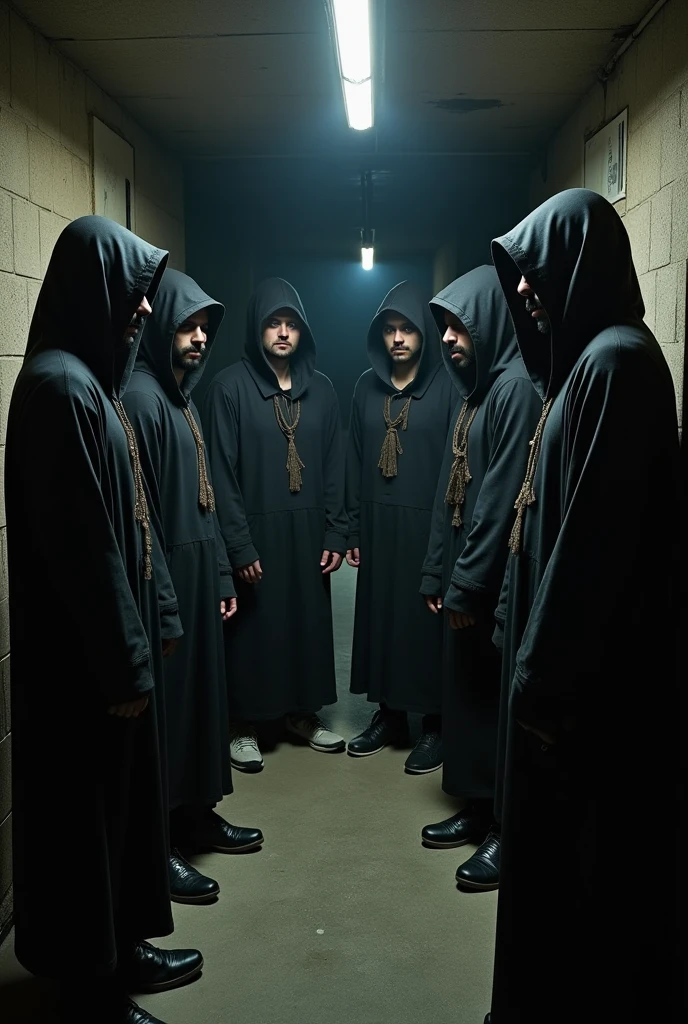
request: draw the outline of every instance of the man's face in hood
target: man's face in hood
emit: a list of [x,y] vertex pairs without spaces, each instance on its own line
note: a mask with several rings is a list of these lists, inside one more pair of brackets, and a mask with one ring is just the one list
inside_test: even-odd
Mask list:
[[442,339],[443,343],[447,345],[452,363],[457,369],[465,370],[474,362],[474,350],[473,343],[470,333],[461,320],[454,314],[445,309],[444,320],[446,329]]
[[390,310],[383,316],[382,325],[382,333],[384,342],[388,352],[394,364],[412,365],[418,361],[422,348],[423,340],[422,335],[416,326],[400,314]]
[[208,310],[204,309],[192,314],[180,325],[175,334],[172,350],[172,362],[175,370],[186,372],[197,369],[205,357],[209,317]]
[[123,342],[130,347],[143,327],[146,317],[152,313],[152,308],[146,296],[142,296],[140,300],[135,313],[125,331]]
[[291,309],[285,308],[274,312],[263,324],[262,338],[263,346],[268,356],[278,359],[288,360],[294,353],[298,347],[302,328],[302,322],[299,316]]
[[527,312],[531,314],[536,323],[537,329],[540,334],[549,335],[551,331],[551,322],[540,300],[535,292],[531,287],[525,277],[521,277],[521,279],[517,289],[519,294],[525,301],[525,307]]

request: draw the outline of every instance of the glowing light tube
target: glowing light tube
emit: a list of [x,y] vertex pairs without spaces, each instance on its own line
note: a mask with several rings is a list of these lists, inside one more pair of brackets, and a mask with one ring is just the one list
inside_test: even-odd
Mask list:
[[345,105],[349,127],[361,131],[371,128],[374,122],[370,20],[369,0],[332,0],[340,70]]

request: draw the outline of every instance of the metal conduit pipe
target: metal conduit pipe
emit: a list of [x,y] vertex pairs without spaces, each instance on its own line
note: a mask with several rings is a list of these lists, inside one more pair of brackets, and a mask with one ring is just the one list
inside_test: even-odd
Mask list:
[[657,1],[626,38],[619,48],[610,59],[598,73],[598,79],[602,82],[606,82],[613,72],[621,58],[642,33],[667,2],[667,0],[657,0]]

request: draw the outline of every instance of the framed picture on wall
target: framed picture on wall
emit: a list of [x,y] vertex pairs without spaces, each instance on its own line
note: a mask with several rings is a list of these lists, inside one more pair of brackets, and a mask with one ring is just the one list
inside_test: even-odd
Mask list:
[[626,197],[627,128],[628,120],[628,107],[590,137],[585,142],[584,177],[584,186],[600,194],[613,203]]

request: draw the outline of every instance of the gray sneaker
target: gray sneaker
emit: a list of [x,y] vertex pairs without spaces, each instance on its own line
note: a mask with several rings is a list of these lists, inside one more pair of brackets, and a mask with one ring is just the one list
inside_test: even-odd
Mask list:
[[346,746],[344,738],[329,730],[316,714],[311,715],[296,715],[288,716],[286,720],[286,727],[288,731],[307,741],[312,749],[320,752],[333,753],[343,752]]
[[262,771],[264,767],[264,762],[259,748],[256,734],[251,726],[243,725],[238,725],[233,728],[230,741],[231,764],[235,769],[247,773],[257,773]]

